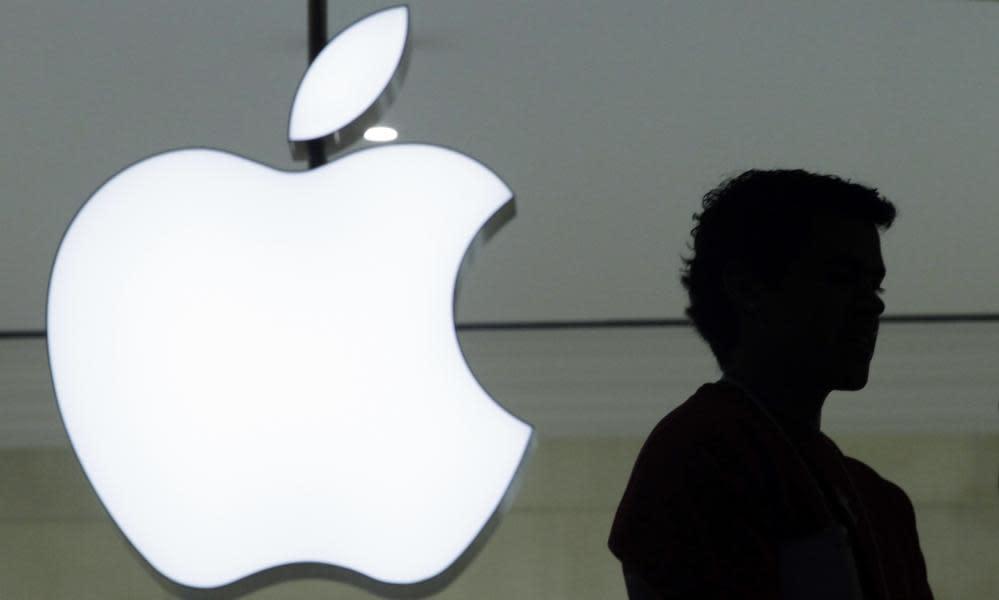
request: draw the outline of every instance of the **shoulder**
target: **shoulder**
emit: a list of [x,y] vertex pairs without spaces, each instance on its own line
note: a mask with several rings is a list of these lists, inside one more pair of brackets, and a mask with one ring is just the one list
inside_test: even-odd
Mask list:
[[893,482],[883,477],[867,464],[855,458],[843,455],[844,461],[848,472],[862,494],[866,491],[870,494],[875,494],[878,498],[890,503],[911,506],[911,502],[902,488]]
[[852,481],[864,505],[874,518],[881,520],[885,524],[892,524],[897,527],[909,528],[914,523],[915,516],[913,505],[907,493],[898,485],[882,476],[866,463],[852,457],[844,456],[844,463]]
[[703,384],[695,393],[664,416],[653,428],[647,437],[636,459],[635,467],[637,471],[650,470],[661,473],[691,465],[718,451],[718,440],[724,437],[732,438],[724,432],[732,427],[730,411],[725,397],[716,390],[714,384]]
[[739,393],[733,388],[719,383],[709,383],[701,386],[694,394],[659,421],[650,434],[646,442],[647,447],[661,447],[679,450],[688,447],[692,449],[702,448],[714,441],[722,438],[730,440],[745,428],[746,421],[751,417],[743,403],[739,402]]
[[631,483],[639,486],[644,478],[660,482],[680,478],[692,483],[703,483],[713,479],[729,484],[748,477],[751,472],[757,469],[767,451],[768,442],[751,410],[741,398],[737,389],[723,384],[709,383],[703,385],[689,398],[659,421],[646,440],[636,460]]

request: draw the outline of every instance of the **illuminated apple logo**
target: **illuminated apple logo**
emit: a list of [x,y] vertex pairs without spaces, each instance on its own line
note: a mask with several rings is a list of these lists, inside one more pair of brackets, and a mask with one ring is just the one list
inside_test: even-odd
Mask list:
[[[285,566],[326,566],[361,585],[407,586],[439,579],[477,545],[511,499],[512,485],[533,440],[533,429],[498,406],[478,384],[463,359],[453,320],[456,283],[470,250],[513,215],[512,192],[494,173],[473,159],[444,147],[405,143],[362,149],[311,171],[283,172],[216,149],[181,149],[142,160],[109,179],[81,208],[62,239],[51,274],[47,318],[50,365],[59,408],[73,447],[104,506],[135,549],[163,576],[187,588],[216,588]],[[405,6],[372,14],[339,34],[315,60],[301,83],[292,111],[290,137],[295,143],[322,137],[333,148],[351,143],[384,106],[407,63],[410,18]]]

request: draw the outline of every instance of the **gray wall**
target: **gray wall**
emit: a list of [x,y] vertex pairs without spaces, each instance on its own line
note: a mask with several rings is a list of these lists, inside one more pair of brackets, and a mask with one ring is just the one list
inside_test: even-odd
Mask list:
[[[463,599],[605,599],[625,597],[618,564],[605,546],[612,517],[642,437],[540,438],[516,503],[474,562],[452,585],[434,598]],[[0,596],[6,600],[172,598],[147,574],[100,507],[69,448],[50,448],[0,450]],[[904,488],[913,500],[930,582],[938,600],[992,600],[999,589],[999,504],[996,493],[999,434],[868,433],[832,435],[846,453],[859,458]],[[372,598],[371,594],[331,581],[307,580],[274,585],[247,596],[254,599]]]

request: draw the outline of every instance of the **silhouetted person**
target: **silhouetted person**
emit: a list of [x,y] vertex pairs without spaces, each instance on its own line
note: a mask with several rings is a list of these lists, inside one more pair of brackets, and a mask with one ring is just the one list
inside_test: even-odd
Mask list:
[[860,391],[866,384],[883,304],[880,285],[885,274],[878,230],[890,228],[897,211],[875,190],[838,178],[799,171],[747,171],[706,194],[694,230],[694,257],[686,259],[682,282],[689,294],[688,316],[712,350],[724,375],[718,382],[706,384],[658,423],[641,449],[615,518],[608,546],[621,561],[631,599],[862,599],[866,600],[931,599],[912,506],[904,491],[858,460],[847,457],[820,430],[821,408],[831,390]]

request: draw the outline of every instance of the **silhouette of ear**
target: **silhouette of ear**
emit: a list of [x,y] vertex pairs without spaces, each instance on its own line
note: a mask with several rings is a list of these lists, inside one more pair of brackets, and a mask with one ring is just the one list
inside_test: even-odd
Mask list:
[[367,128],[377,122],[393,100],[408,65],[410,41],[409,9],[405,6],[395,6],[364,17],[333,37],[309,66],[298,87],[290,114],[288,134],[294,158],[299,159],[306,157],[306,143],[311,140],[322,140],[328,153],[332,153],[357,140]]
[[763,286],[758,277],[753,274],[744,261],[735,258],[723,268],[722,277],[722,286],[725,292],[740,314],[753,313],[759,308],[763,299]]

